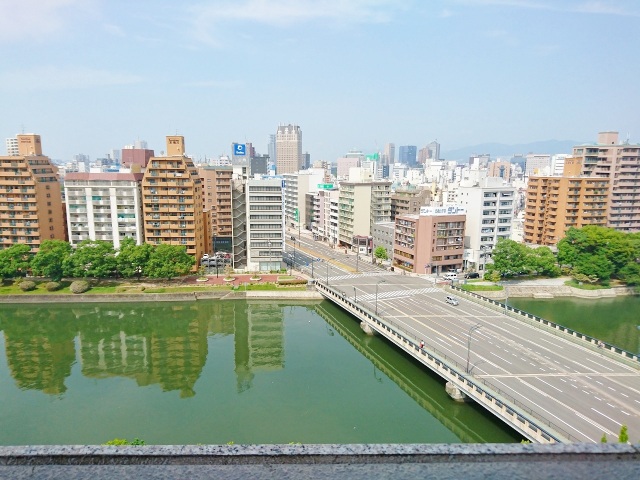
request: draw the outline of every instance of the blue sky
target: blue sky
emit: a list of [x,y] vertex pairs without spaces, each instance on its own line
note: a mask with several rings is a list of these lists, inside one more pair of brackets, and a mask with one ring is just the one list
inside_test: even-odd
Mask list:
[[314,159],[333,160],[350,149],[383,149],[386,142],[423,146],[436,138],[445,150],[487,142],[523,143],[549,139],[595,141],[598,130],[616,130],[635,143],[640,141],[640,0],[183,0],[0,0],[0,139],[10,137],[21,131],[40,133],[47,156],[68,160],[77,152],[96,157],[141,138],[157,151],[164,150],[165,135],[184,134],[188,153],[198,158],[228,153],[232,142],[252,141],[258,151],[266,154],[268,137],[282,123],[298,123],[303,131],[303,148]]

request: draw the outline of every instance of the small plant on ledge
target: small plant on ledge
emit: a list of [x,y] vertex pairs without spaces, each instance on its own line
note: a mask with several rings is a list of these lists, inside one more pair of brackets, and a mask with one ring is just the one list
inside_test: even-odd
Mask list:
[[234,281],[235,279],[235,277],[233,275],[233,268],[230,266],[232,265],[227,265],[224,270],[225,272],[224,281],[229,281],[227,282]]
[[198,276],[197,281],[201,282],[205,282],[208,281],[208,277],[206,275],[206,267],[204,266],[200,266],[198,270]]
[[260,272],[256,270],[257,271],[252,272],[252,274],[250,278],[251,281],[257,281],[261,280],[260,273]]

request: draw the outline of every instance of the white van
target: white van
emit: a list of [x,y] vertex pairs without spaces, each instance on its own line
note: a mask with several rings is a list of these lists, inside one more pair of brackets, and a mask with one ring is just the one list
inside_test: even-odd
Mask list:
[[459,305],[459,301],[455,297],[451,296],[446,296],[446,303],[448,303],[455,306]]

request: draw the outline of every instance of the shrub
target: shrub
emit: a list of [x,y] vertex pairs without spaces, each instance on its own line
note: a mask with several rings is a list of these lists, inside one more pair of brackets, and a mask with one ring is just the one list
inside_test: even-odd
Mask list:
[[58,282],[50,281],[52,282],[47,282],[45,285],[46,290],[50,292],[56,291],[60,289],[62,285],[60,284],[62,283]]
[[19,283],[19,287],[23,292],[31,291],[35,290],[36,286],[36,282],[26,280]]
[[85,292],[89,290],[90,286],[88,282],[83,280],[77,280],[79,281],[74,281],[70,286],[70,291],[75,294],[80,294]]
[[305,279],[283,279],[276,282],[280,285],[305,285],[309,282]]

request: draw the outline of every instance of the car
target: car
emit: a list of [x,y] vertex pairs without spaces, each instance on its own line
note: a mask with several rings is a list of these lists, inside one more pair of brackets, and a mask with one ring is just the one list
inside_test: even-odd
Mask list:
[[475,279],[480,278],[480,274],[477,272],[468,272],[470,273],[466,273],[464,276],[465,279]]
[[455,306],[459,305],[459,301],[455,297],[451,296],[446,296],[446,303],[448,303],[454,306]]
[[291,238],[291,240],[295,241],[296,239],[297,238],[293,235],[289,238]]

